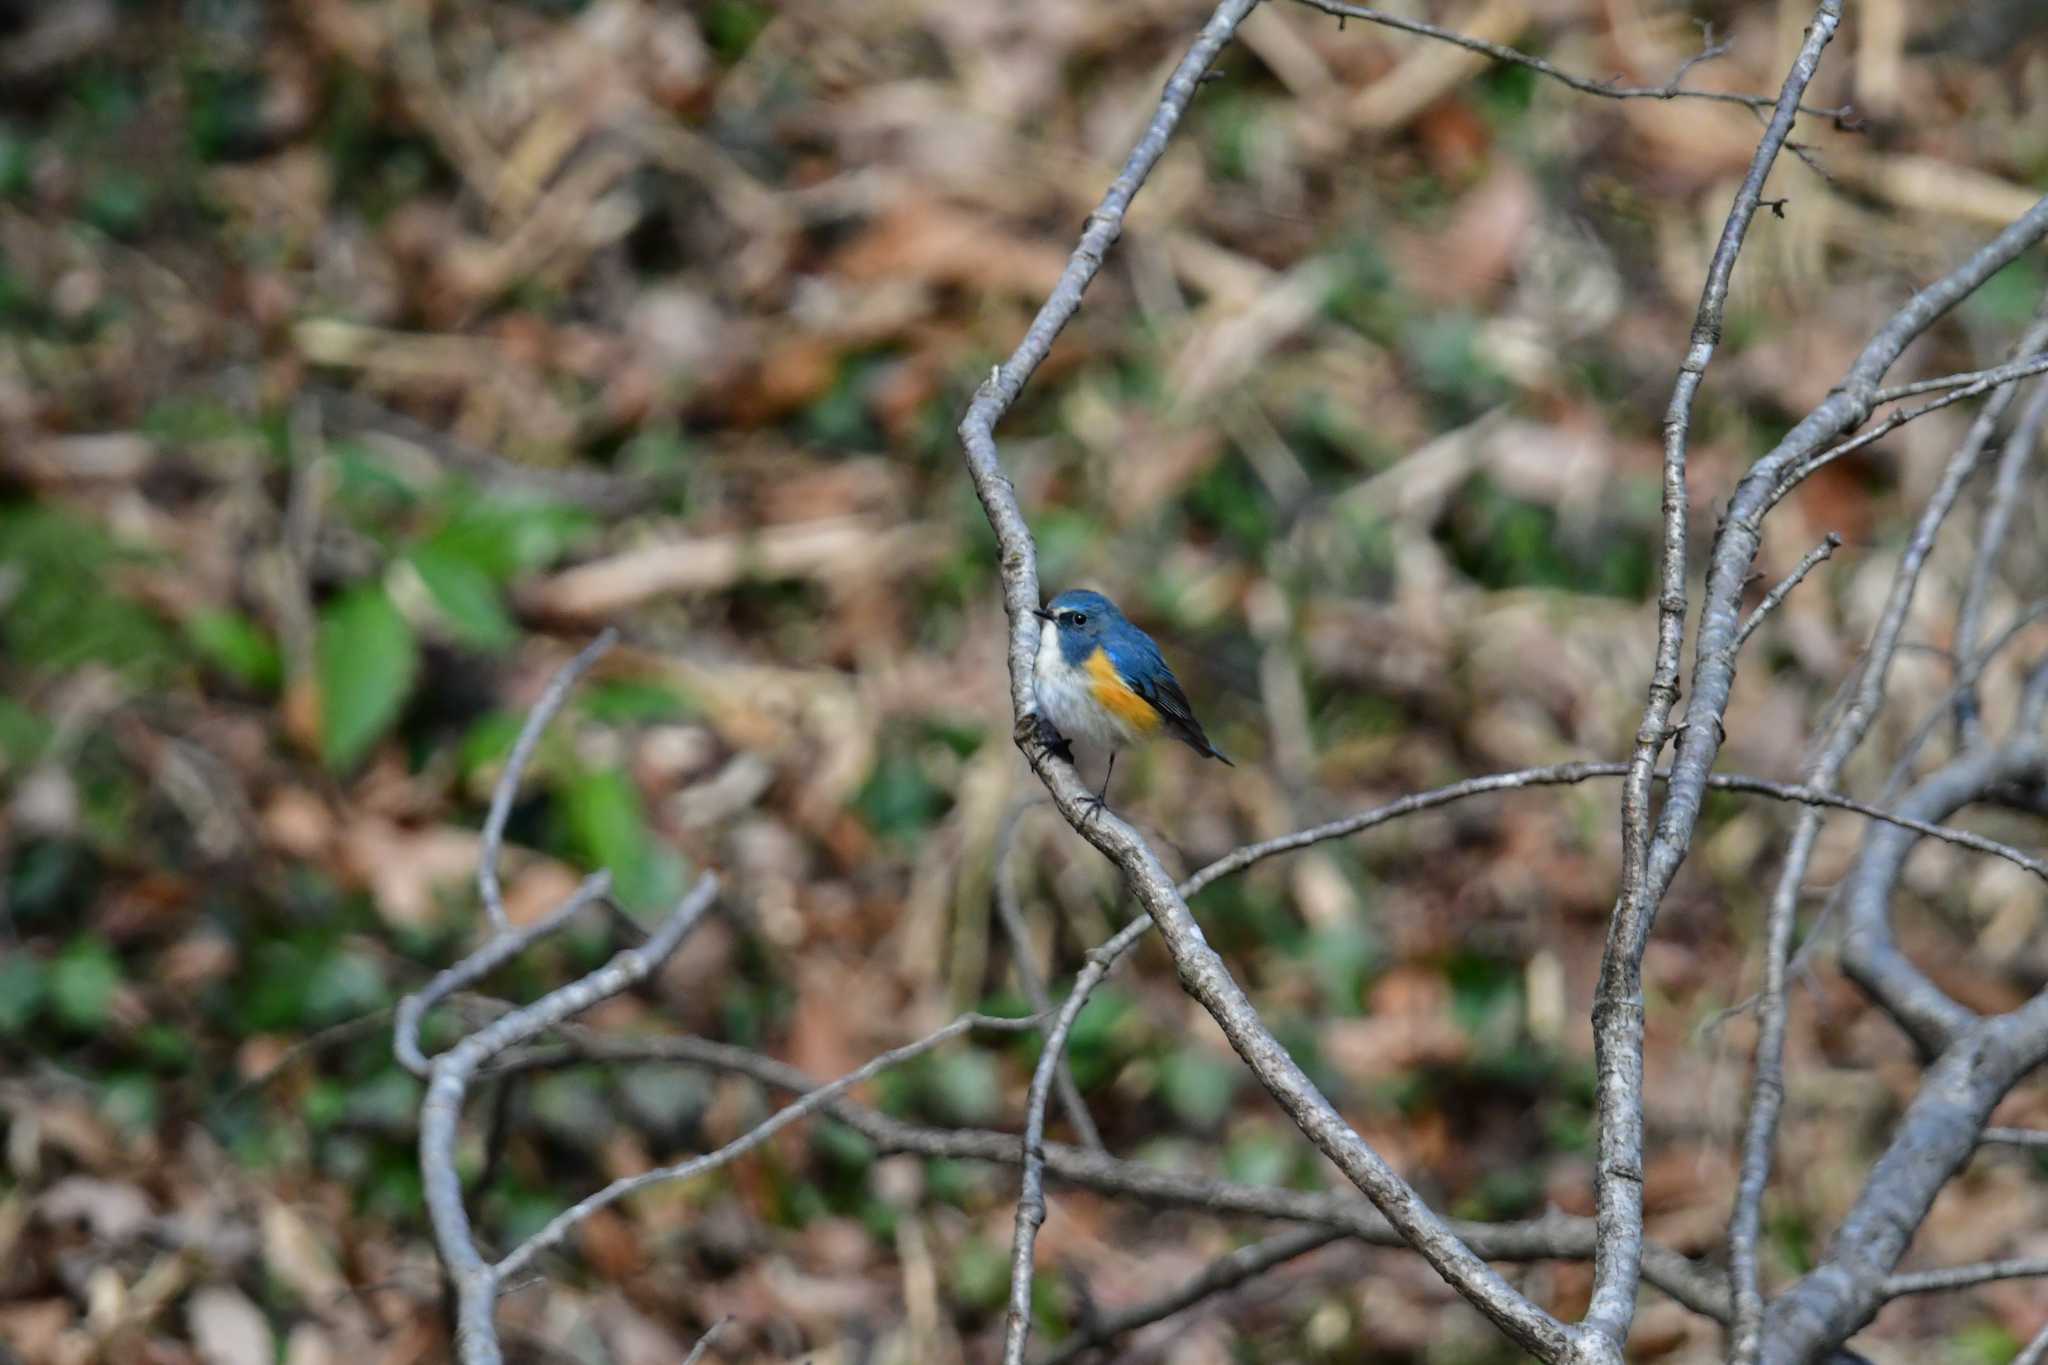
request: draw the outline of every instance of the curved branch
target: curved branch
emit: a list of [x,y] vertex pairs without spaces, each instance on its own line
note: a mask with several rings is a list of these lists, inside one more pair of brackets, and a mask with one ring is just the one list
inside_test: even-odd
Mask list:
[[[1524,67],[1581,93],[1618,100],[1649,99],[1663,101],[1686,99],[1740,105],[1760,112],[1777,107],[1780,98],[1771,96],[1684,89],[1678,82],[1698,62],[1720,54],[1726,47],[1714,48],[1686,62],[1676,77],[1660,86],[1624,86],[1611,81],[1595,81],[1572,74],[1547,61],[1511,47],[1431,24],[1336,0],[1296,0],[1301,4],[1342,19],[1353,19],[1439,40],[1500,62]],[[1799,104],[1797,112],[1834,121],[1838,127],[1847,129],[1854,116],[1853,106],[1823,107]]]
[[[1752,1365],[1760,1352],[1763,1309],[1757,1248],[1784,1092],[1783,1059],[1787,1026],[1786,988],[1799,897],[1825,818],[1817,807],[1801,815],[1768,905],[1763,987],[1749,1111],[1745,1126],[1737,1187],[1729,1223],[1729,1250],[1736,1309],[1731,1365]],[[1940,532],[1983,457],[1995,425],[2017,390],[2009,385],[1998,390],[1981,411],[1918,518],[1896,570],[1887,599],[1857,672],[1849,701],[1832,720],[1816,746],[1805,775],[1807,786],[1832,791],[1849,757],[1859,748],[1882,706],[1892,666],[1922,572]],[[2048,324],[2038,320],[2017,345],[2023,354],[2048,344]],[[1747,634],[1747,625],[1736,634],[1735,650]]]
[[1064,1365],[1108,1344],[1122,1336],[1183,1311],[1206,1298],[1229,1291],[1278,1266],[1319,1249],[1345,1236],[1341,1230],[1316,1225],[1285,1232],[1261,1242],[1239,1247],[1213,1261],[1198,1274],[1163,1295],[1125,1309],[1089,1325],[1041,1361],[1039,1365]]
[[[1944,1051],[1977,1020],[1976,1014],[1944,993],[1898,949],[1891,930],[1889,900],[1917,838],[1911,831],[1885,826],[1871,829],[1842,890],[1849,920],[1841,950],[1844,969],[1930,1057]],[[1922,781],[1902,801],[1902,811],[1938,819],[2006,784],[2039,780],[2048,773],[2048,749],[2036,738],[1960,756]]]
[[1597,1111],[1596,1214],[1603,1234],[1584,1326],[1600,1335],[1618,1358],[1633,1320],[1643,1235],[1643,1015],[1640,969],[1658,907],[1688,843],[1698,807],[1688,810],[1683,783],[1671,788],[1655,838],[1651,831],[1650,797],[1653,771],[1672,730],[1687,609],[1689,495],[1687,473],[1690,425],[1697,392],[1721,337],[1728,289],[1746,237],[1761,203],[1764,184],[1790,133],[1800,102],[1841,19],[1841,0],[1821,0],[1733,202],[1706,274],[1690,338],[1664,420],[1662,499],[1663,532],[1654,663],[1621,802],[1622,848],[1621,882],[1603,953],[1593,1012]]
[[1316,1145],[1358,1186],[1443,1277],[1516,1342],[1545,1360],[1563,1360],[1574,1342],[1571,1331],[1507,1282],[1457,1237],[1364,1139],[1347,1124],[1268,1029],[1204,937],[1154,852],[1139,833],[1112,813],[1085,807],[1087,793],[1073,767],[1049,754],[1038,726],[1033,690],[1038,598],[1035,545],[997,451],[992,431],[1073,315],[1120,229],[1129,204],[1160,159],[1203,74],[1257,0],[1223,0],[1177,67],[1146,129],[1093,216],[1062,275],[1009,360],[981,386],[959,426],[969,471],[998,543],[1000,572],[1011,629],[1009,660],[1015,738],[1067,821],[1120,868],[1139,902],[1159,927],[1186,990],[1202,1003],[1261,1082]]
[[1044,1021],[1039,1016],[1007,1017],[967,1014],[907,1045],[885,1052],[828,1084],[817,1087],[720,1148],[679,1163],[619,1179],[563,1211],[504,1256],[492,1268],[500,1284],[510,1279],[541,1253],[561,1243],[576,1226],[600,1210],[650,1186],[692,1179],[721,1167],[764,1144],[773,1134],[823,1107],[853,1087],[894,1066],[909,1061],[971,1030],[1018,1031],[1036,1027]]
[[1886,1300],[1903,1296],[1950,1291],[2008,1279],[2048,1277],[2048,1256],[2007,1259],[1924,1271],[1895,1274],[1883,1281],[1881,1292]]
[[[1981,522],[1975,553],[1957,618],[1955,649],[1959,657],[1968,657],[1974,649],[1983,608],[1997,561],[2025,484],[2025,474],[2048,420],[2048,384],[2036,386],[2005,442],[1998,465],[1995,483]],[[1969,748],[1982,741],[1975,689],[1971,686],[1958,699],[1955,707],[1961,746]]]
[[[1189,1175],[1057,1143],[1043,1144],[1047,1174],[1069,1185],[1153,1205],[1191,1209],[1218,1215],[1256,1217],[1333,1227],[1368,1245],[1402,1249],[1408,1242],[1364,1200],[1344,1193],[1314,1193]],[[530,1068],[597,1062],[683,1062],[802,1095],[816,1092],[818,1083],[798,1068],[745,1048],[686,1035],[651,1038],[620,1038],[567,1024],[557,1031],[564,1043],[506,1059],[509,1065]],[[897,1120],[841,1096],[823,1105],[823,1111],[872,1141],[882,1152],[1020,1166],[1025,1159],[1017,1135],[989,1130],[928,1128]],[[1594,1245],[1594,1220],[1551,1211],[1535,1219],[1503,1224],[1453,1220],[1448,1225],[1480,1255],[1501,1262],[1589,1259]],[[1645,1245],[1645,1279],[1694,1311],[1724,1322],[1729,1312],[1727,1285],[1715,1268],[1653,1243]],[[1125,929],[1133,943],[1150,922],[1141,917]]]
[[529,712],[497,784],[483,830],[477,877],[479,894],[492,927],[500,932],[510,928],[500,889],[498,866],[504,831],[524,772],[542,735],[581,678],[618,640],[617,630],[607,627],[554,676],[539,702]]
[[[1907,832],[1881,826],[1870,830],[1842,891],[1852,920],[1843,947],[1844,967],[1934,1060],[1821,1265],[1779,1296],[1766,1315],[1761,1359],[1768,1365],[1792,1365],[1839,1345],[1875,1315],[1895,1281],[1894,1270],[1944,1184],[1983,1141],[1987,1117],[2017,1081],[2048,1058],[2048,991],[2012,1012],[1983,1019],[1945,995],[1898,950],[1889,931],[1889,900],[1915,839]],[[2031,736],[1999,749],[1962,755],[1918,785],[1906,798],[1906,809],[1939,818],[2014,781],[2037,781],[2048,772],[2048,746]]]

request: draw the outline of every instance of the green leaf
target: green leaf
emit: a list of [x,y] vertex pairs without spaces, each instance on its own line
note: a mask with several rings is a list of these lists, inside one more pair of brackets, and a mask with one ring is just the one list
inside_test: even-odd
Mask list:
[[68,945],[52,966],[49,981],[50,1002],[58,1018],[65,1024],[82,1031],[95,1031],[105,1022],[114,994],[121,982],[121,967],[112,950],[96,937],[81,937]]
[[418,668],[417,647],[412,630],[380,586],[366,584],[331,603],[322,613],[317,646],[317,664],[321,701],[320,743],[326,763],[338,772],[353,767],[396,720],[411,689]]
[[584,711],[594,719],[610,724],[625,725],[673,720],[695,714],[696,710],[688,698],[671,685],[659,681],[636,679],[620,679],[597,683],[589,688],[581,704]]
[[365,953],[341,950],[324,957],[316,969],[302,982],[305,1019],[316,1021],[334,1021],[362,1015],[382,1006],[388,997],[384,968],[380,960]]
[[483,498],[464,503],[448,522],[425,541],[422,547],[464,560],[496,581],[505,582],[521,572],[547,568],[593,529],[593,519],[584,510],[543,501]]
[[1160,1074],[1162,1093],[1168,1105],[1182,1121],[1197,1128],[1207,1129],[1219,1124],[1228,1112],[1243,1073],[1241,1067],[1199,1048],[1189,1047],[1170,1054],[1163,1061]]
[[459,640],[482,649],[496,651],[509,647],[518,637],[517,629],[491,576],[473,562],[447,548],[430,542],[414,548],[407,559],[426,587],[443,619]]
[[18,1035],[35,1018],[47,992],[47,974],[44,965],[26,952],[18,949],[0,959],[0,1036]]
[[1001,1103],[1001,1085],[995,1062],[987,1054],[976,1051],[958,1051],[940,1055],[931,1063],[930,1074],[933,1101],[948,1119],[967,1124],[990,1122],[999,1111]]
[[570,838],[580,856],[590,865],[611,870],[619,903],[637,911],[665,907],[680,895],[684,878],[683,862],[676,854],[658,844],[648,827],[640,795],[624,774],[614,769],[583,773],[570,783],[564,795]]
[[266,692],[275,691],[282,682],[282,663],[279,648],[268,632],[245,616],[233,611],[208,609],[196,613],[184,621],[185,634],[192,647],[206,662],[249,689]]

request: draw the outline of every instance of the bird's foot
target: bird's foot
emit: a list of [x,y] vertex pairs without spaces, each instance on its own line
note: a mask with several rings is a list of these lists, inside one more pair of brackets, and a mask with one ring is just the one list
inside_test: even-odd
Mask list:
[[1075,762],[1071,744],[1042,713],[1033,712],[1020,719],[1017,724],[1017,736],[1020,741],[1028,743],[1034,740],[1049,754],[1071,765]]
[[1083,812],[1080,823],[1083,828],[1089,825],[1106,810],[1106,794],[1090,794],[1081,798],[1080,802]]

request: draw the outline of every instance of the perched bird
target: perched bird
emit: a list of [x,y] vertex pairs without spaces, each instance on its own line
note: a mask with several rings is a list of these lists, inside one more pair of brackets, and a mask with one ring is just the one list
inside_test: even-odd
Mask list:
[[1235,765],[1209,741],[1186,696],[1151,637],[1128,621],[1110,599],[1091,591],[1071,589],[1034,613],[1044,622],[1036,660],[1034,688],[1042,727],[1052,728],[1046,740],[1053,751],[1072,761],[1071,741],[1109,751],[1109,765],[1093,805],[1103,806],[1117,751],[1164,729],[1200,754]]

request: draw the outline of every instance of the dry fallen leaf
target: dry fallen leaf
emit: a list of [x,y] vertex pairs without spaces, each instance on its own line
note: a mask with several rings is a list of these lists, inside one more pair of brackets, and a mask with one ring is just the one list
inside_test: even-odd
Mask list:
[[202,1365],[276,1365],[276,1342],[270,1324],[258,1308],[236,1288],[210,1285],[197,1291],[187,1304],[187,1316],[193,1342]]

